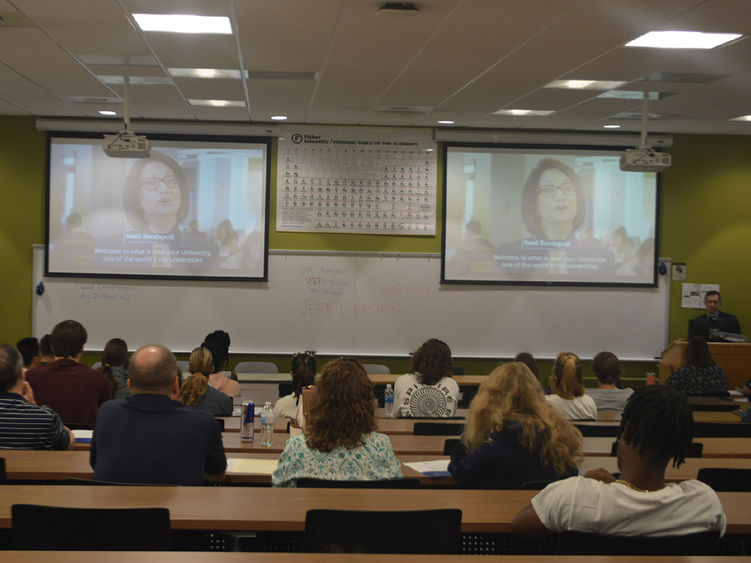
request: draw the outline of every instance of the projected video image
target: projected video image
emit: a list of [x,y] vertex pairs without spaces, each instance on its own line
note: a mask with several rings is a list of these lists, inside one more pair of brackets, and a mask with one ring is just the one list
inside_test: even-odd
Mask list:
[[488,148],[449,146],[447,150],[443,281],[494,283],[529,283],[655,285],[655,243],[657,176],[653,173],[620,171],[618,152]]
[[266,249],[267,142],[227,142],[188,140],[152,140],[151,157],[141,159],[110,158],[103,153],[100,138],[54,137],[50,137],[50,161],[47,271],[51,274],[123,276],[191,277],[265,279]]

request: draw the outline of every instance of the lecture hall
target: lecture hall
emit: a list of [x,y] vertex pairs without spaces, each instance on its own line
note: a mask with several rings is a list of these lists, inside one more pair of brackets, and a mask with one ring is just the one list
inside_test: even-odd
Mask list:
[[751,300],[742,296],[749,277],[751,150],[751,4],[745,0],[524,0],[315,0],[0,0],[0,203],[7,212],[0,242],[6,273],[0,280],[5,321],[0,332],[0,559],[10,561],[171,560],[457,560],[480,556],[546,562],[567,554],[585,561],[751,559],[751,343]]

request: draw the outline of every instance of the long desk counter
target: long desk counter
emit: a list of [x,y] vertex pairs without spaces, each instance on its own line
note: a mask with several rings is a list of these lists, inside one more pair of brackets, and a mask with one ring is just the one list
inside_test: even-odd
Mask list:
[[[261,487],[149,487],[26,485],[2,485],[0,489],[0,528],[11,528],[11,506],[18,503],[88,508],[115,507],[164,507],[169,509],[173,529],[258,531],[262,530],[299,531],[304,530],[305,514],[309,509],[381,510],[408,509],[413,510],[457,508],[462,510],[462,531],[466,533],[509,533],[512,518],[529,503],[536,491],[442,490],[438,495],[435,490],[424,489],[408,490],[360,489],[335,490],[329,489],[280,489]],[[751,534],[751,493],[718,493],[728,520],[727,534]]]

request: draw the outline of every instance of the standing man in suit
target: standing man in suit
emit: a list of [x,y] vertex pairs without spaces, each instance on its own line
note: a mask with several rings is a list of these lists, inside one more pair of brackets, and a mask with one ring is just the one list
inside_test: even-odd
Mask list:
[[739,322],[734,315],[720,311],[721,303],[721,296],[719,292],[715,290],[710,290],[705,294],[704,303],[707,313],[699,316],[689,321],[689,332],[688,337],[700,336],[705,338],[711,340],[713,330],[740,334],[741,330]]

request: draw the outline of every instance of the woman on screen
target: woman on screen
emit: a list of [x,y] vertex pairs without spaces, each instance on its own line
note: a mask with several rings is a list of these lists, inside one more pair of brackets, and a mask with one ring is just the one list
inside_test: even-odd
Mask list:
[[375,431],[376,426],[373,385],[360,362],[352,358],[342,358],[328,363],[324,368],[316,385],[308,411],[303,433],[292,437],[287,441],[272,479],[273,486],[295,486],[297,479],[301,477],[332,480],[379,480],[401,478],[400,462],[396,458],[389,437]]
[[585,394],[582,379],[582,368],[578,356],[569,352],[562,352],[556,357],[550,382],[552,393],[546,397],[549,403],[564,415],[568,420],[597,420],[597,407],[593,398]]
[[526,365],[520,362],[512,362],[496,368],[480,387],[470,406],[464,433],[459,444],[454,448],[448,469],[459,484],[469,487],[501,489],[520,489],[524,483],[532,481],[550,481],[577,475],[577,459],[580,454],[582,440],[580,432],[558,412],[547,404],[542,387]]
[[411,362],[410,373],[400,376],[396,381],[394,387],[394,407],[392,415],[394,418],[405,417],[451,417],[455,415],[459,393],[459,386],[452,377],[452,369],[451,350],[445,342],[434,338],[426,341],[414,352]]

